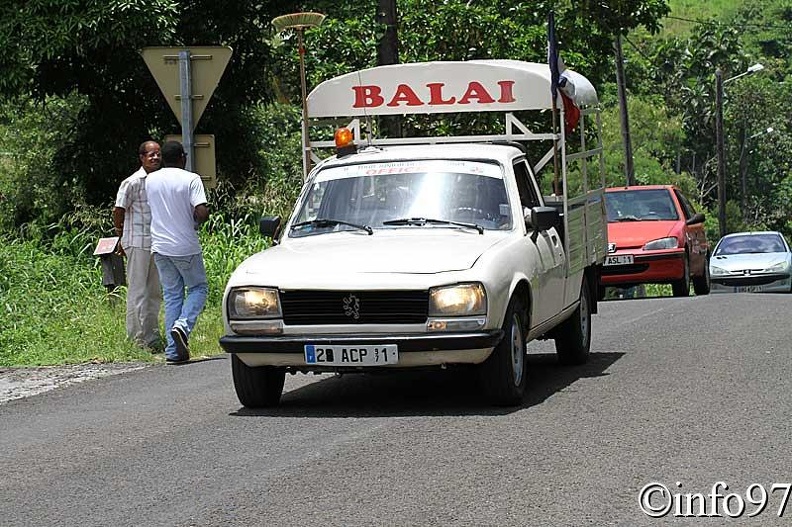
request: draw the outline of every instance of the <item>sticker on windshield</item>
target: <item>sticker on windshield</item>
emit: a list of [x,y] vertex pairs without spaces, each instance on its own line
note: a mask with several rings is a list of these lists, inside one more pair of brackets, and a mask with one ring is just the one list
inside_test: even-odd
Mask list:
[[497,165],[475,161],[461,160],[412,160],[382,163],[370,163],[358,165],[351,165],[329,168],[322,171],[316,177],[316,182],[354,177],[361,177],[397,174],[436,173],[452,173],[478,175],[491,178],[502,179],[501,168]]

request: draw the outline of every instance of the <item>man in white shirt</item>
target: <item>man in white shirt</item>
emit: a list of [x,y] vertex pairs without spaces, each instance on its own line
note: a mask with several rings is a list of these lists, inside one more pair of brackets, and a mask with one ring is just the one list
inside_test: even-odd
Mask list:
[[159,169],[161,164],[161,154],[160,145],[154,141],[146,141],[139,146],[140,168],[120,184],[113,211],[113,220],[116,234],[120,237],[119,253],[127,257],[127,270],[126,329],[128,338],[153,352],[161,352],[163,348],[159,331],[158,319],[161,302],[161,291],[157,270],[151,252],[151,236],[150,231],[151,215],[146,192],[146,181],[149,174]]
[[152,250],[162,286],[165,306],[165,323],[167,343],[165,350],[166,363],[179,364],[189,361],[189,337],[205,304],[208,292],[208,284],[197,230],[201,224],[208,219],[208,207],[203,184],[199,175],[185,170],[186,155],[181,144],[176,141],[168,141],[162,147],[162,168],[148,178],[147,191],[152,218],[151,223]]

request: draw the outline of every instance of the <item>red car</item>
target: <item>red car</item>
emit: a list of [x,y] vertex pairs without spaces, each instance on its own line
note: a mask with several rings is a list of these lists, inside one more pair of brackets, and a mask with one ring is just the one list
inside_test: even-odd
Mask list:
[[649,185],[606,188],[605,198],[608,220],[608,251],[600,278],[600,295],[604,297],[604,286],[626,287],[647,283],[671,283],[674,296],[689,296],[691,281],[696,295],[706,295],[710,292],[709,259],[709,247],[704,228],[704,215],[697,212],[677,187],[670,185]]

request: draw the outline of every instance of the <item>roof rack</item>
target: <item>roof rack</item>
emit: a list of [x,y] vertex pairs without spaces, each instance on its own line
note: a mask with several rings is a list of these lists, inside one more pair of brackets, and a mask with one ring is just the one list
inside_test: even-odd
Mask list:
[[[543,111],[552,109],[550,67],[546,64],[503,59],[489,60],[423,62],[380,66],[348,73],[323,82],[311,91],[307,98],[308,136],[303,142],[315,163],[321,160],[312,149],[335,147],[331,140],[310,140],[311,129],[322,125],[343,123],[352,131],[356,143],[376,146],[484,142],[517,143],[531,141],[553,141],[553,146],[533,168],[535,173],[551,160],[556,148],[565,153],[566,134],[563,125],[558,133],[549,132],[535,133],[515,116],[514,112],[530,110]],[[371,134],[371,118],[379,116],[464,113],[497,112],[504,114],[504,133],[483,135],[379,138]],[[597,94],[592,84],[583,75],[568,69],[561,74],[566,80],[564,91],[581,111],[582,116],[599,109]],[[572,155],[587,157],[599,152],[586,149],[581,125],[581,152]],[[555,107],[560,110],[563,123],[564,107],[560,92]]]

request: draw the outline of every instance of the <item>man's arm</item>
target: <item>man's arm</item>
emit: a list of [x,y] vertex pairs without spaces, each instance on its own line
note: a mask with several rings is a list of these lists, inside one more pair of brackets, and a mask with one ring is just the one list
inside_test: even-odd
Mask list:
[[123,233],[125,216],[125,209],[120,207],[114,207],[112,214],[115,233],[119,238],[119,242],[117,244],[116,253],[120,256],[125,256],[125,252],[121,243],[120,238]]
[[209,215],[209,211],[206,203],[195,206],[194,211],[193,217],[196,223],[196,224],[200,225],[207,220]]
[[115,206],[112,213],[114,227],[116,235],[120,237],[123,233],[125,216],[125,209],[120,207]]

